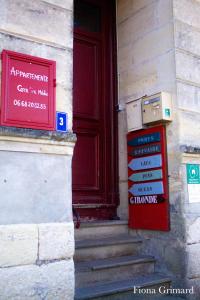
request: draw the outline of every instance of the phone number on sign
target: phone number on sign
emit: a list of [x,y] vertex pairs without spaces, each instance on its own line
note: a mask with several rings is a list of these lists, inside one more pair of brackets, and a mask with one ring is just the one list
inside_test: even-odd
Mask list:
[[22,107],[26,107],[36,109],[46,110],[47,109],[47,105],[45,104],[38,103],[36,102],[26,101],[14,99],[13,101],[13,105],[15,106]]

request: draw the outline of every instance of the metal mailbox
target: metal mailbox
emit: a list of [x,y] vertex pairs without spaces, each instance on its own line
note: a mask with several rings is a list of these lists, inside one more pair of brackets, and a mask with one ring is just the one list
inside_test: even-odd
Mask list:
[[56,76],[56,62],[54,61],[14,52],[5,50],[2,51],[2,82],[1,105],[1,125],[46,130],[55,130],[55,98]]

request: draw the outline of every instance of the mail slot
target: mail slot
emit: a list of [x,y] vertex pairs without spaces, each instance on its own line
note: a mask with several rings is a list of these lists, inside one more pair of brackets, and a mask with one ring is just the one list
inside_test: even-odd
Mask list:
[[56,62],[54,61],[28,55],[5,50],[2,51],[2,83],[1,106],[1,125],[46,130],[55,130],[55,100]]

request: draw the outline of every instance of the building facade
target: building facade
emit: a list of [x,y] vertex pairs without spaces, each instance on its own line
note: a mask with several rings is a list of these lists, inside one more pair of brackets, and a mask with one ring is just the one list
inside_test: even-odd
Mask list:
[[[200,234],[200,200],[192,198],[187,179],[187,165],[200,165],[200,144],[199,139],[200,125],[200,45],[199,20],[200,4],[199,0],[133,0],[103,1],[41,0],[34,1],[17,0],[0,0],[0,51],[8,50],[56,61],[56,111],[67,113],[68,119],[68,132],[49,131],[7,126],[0,126],[0,253],[0,299],[73,299],[75,282],[73,257],[74,253],[74,230],[72,202],[75,216],[79,215],[82,221],[103,220],[128,220],[127,118],[126,105],[129,101],[163,92],[169,93],[172,98],[173,121],[165,125],[167,149],[170,231],[130,229],[129,234],[141,237],[143,241],[143,253],[155,256],[158,262],[157,269],[171,276],[173,287],[182,288],[194,287],[195,292],[191,299],[200,299],[200,256],[199,252]],[[195,193],[198,194],[198,185]]]

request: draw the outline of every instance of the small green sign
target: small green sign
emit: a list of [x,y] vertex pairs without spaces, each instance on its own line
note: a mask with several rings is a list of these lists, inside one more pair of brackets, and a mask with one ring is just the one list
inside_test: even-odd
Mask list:
[[170,109],[169,108],[165,108],[165,115],[166,117],[170,117]]
[[187,173],[187,183],[190,184],[200,184],[200,165],[198,164],[188,164],[186,165]]

